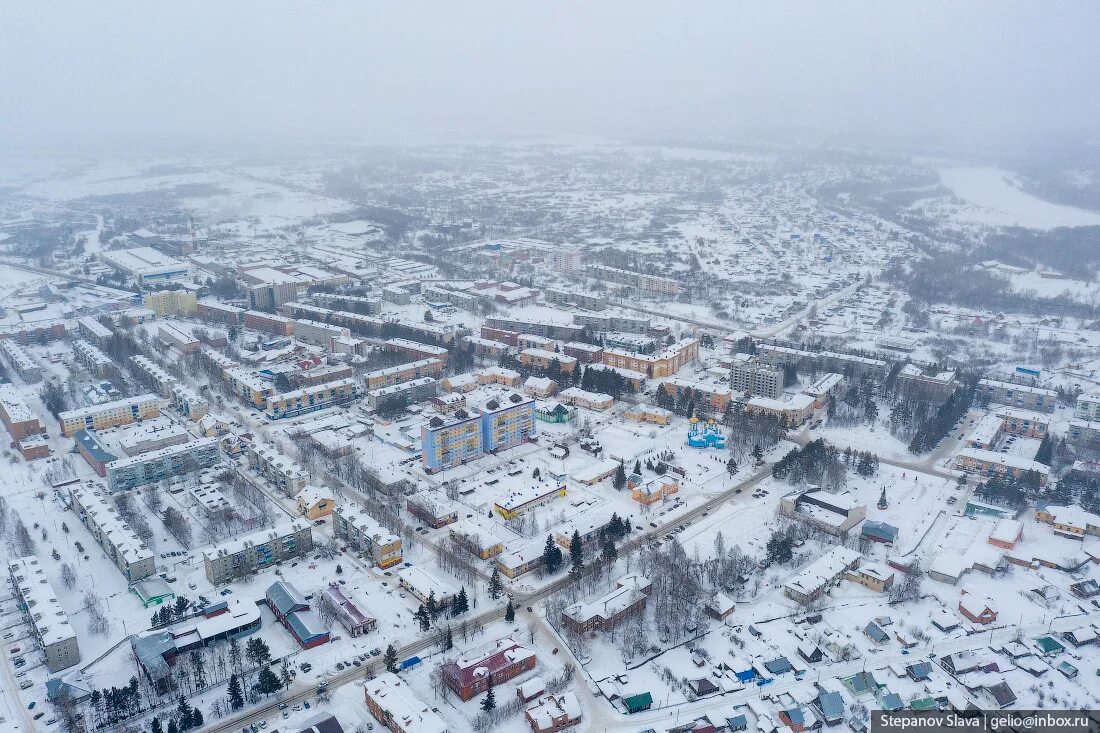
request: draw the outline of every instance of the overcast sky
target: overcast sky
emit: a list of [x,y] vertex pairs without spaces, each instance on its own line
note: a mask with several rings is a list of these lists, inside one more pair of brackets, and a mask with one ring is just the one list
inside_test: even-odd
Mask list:
[[38,149],[118,142],[242,140],[446,140],[555,135],[726,134],[745,128],[793,128],[829,132],[879,132],[923,138],[947,135],[965,139],[1031,138],[1068,129],[1095,130],[1100,121],[1100,7],[1094,2],[733,3],[655,2],[332,2],[42,3],[0,0],[0,139]]

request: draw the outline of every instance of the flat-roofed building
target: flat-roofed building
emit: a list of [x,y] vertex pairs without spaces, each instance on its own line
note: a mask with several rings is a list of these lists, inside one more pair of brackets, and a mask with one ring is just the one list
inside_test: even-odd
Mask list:
[[108,376],[110,368],[115,364],[98,346],[89,341],[78,339],[72,343],[74,358],[96,377],[101,378]]
[[540,480],[535,483],[513,492],[506,496],[494,502],[494,509],[503,519],[511,520],[536,508],[544,505],[566,495],[566,485],[550,480]]
[[470,519],[464,519],[456,522],[450,526],[449,533],[452,540],[457,544],[466,549],[484,561],[501,554],[504,548],[503,541],[489,529]]
[[792,492],[781,498],[779,513],[818,528],[832,535],[845,536],[847,532],[866,518],[866,506],[858,503],[854,495],[846,492],[832,493],[817,487],[811,487],[806,489]]
[[583,408],[595,411],[605,411],[612,406],[614,399],[611,395],[587,391],[576,387],[570,387],[558,392],[557,399],[562,403],[566,405]]
[[190,277],[191,269],[189,265],[148,246],[127,249],[102,252],[100,257],[107,264],[116,270],[135,279],[138,283],[181,280]]
[[448,582],[443,581],[427,572],[420,566],[405,567],[397,573],[399,586],[407,591],[423,604],[428,604],[431,598],[440,607],[448,605],[451,599],[457,595],[458,591]]
[[142,395],[63,412],[57,416],[62,428],[62,433],[67,437],[72,437],[77,431],[87,429],[103,430],[159,416],[163,400],[156,394],[147,393]]
[[0,350],[9,366],[15,371],[24,382],[35,383],[42,379],[41,367],[35,359],[18,343],[11,339],[2,339],[0,343]]
[[11,559],[8,564],[9,576],[21,610],[45,659],[45,665],[50,672],[56,672],[76,665],[80,660],[80,653],[75,630],[57,599],[56,593],[46,577],[46,570],[34,556]]
[[316,411],[347,404],[359,397],[359,388],[358,381],[352,377],[284,393],[272,395],[269,399],[265,413],[268,419],[275,420],[295,417]]
[[796,427],[804,423],[813,413],[815,401],[813,397],[803,394],[798,394],[782,400],[775,400],[763,397],[753,397],[744,403],[745,411],[755,413],[772,415],[782,420],[787,426]]
[[293,520],[268,529],[264,529],[228,542],[217,544],[202,553],[206,577],[213,584],[218,585],[237,579],[247,577],[278,562],[302,556],[314,548],[310,523],[300,520]]
[[77,319],[77,329],[81,337],[94,344],[101,347],[105,345],[114,335],[112,331],[101,323],[95,318],[91,316],[85,316]]
[[513,549],[507,549],[496,556],[495,564],[502,574],[513,579],[543,566],[544,543],[536,542]]
[[265,380],[253,371],[245,367],[235,366],[225,370],[223,374],[229,384],[230,390],[237,396],[252,407],[258,409],[266,409],[270,400],[275,394],[275,389],[272,383]]
[[133,583],[156,573],[155,555],[127,525],[108,496],[106,491],[93,484],[82,484],[71,490],[72,508],[104,552],[129,582]]
[[731,390],[738,395],[747,397],[760,396],[775,400],[781,397],[783,388],[784,374],[782,369],[759,362],[753,361],[738,361],[733,364],[731,371]]
[[201,343],[191,333],[171,324],[161,323],[159,327],[158,335],[161,340],[185,354],[195,353],[200,349]]
[[1043,412],[1054,412],[1057,400],[1057,393],[1053,390],[1032,386],[987,379],[981,379],[978,384],[978,394],[991,403],[1013,406]]
[[289,497],[295,497],[308,483],[308,474],[297,461],[278,450],[275,446],[256,440],[246,446],[245,453],[250,468],[272,483]]
[[144,356],[139,355],[131,357],[131,362],[139,376],[146,386],[155,390],[161,397],[169,398],[173,387],[178,384],[179,380],[151,360]]
[[443,347],[402,338],[392,338],[383,342],[383,350],[398,353],[412,359],[437,359],[446,364],[449,351]]
[[220,462],[221,456],[217,438],[200,438],[188,442],[170,446],[114,461],[106,466],[106,478],[111,492],[124,491],[164,480],[189,474],[214,466]]
[[610,348],[603,351],[603,364],[627,369],[645,374],[647,378],[662,378],[674,375],[682,367],[698,358],[699,348],[699,339],[689,338],[673,344],[657,354],[645,354]]
[[162,318],[168,316],[187,316],[197,313],[197,297],[195,291],[181,290],[164,290],[143,294],[143,306],[152,311]]
[[357,506],[338,506],[332,513],[332,524],[334,535],[344,541],[351,548],[358,552],[368,555],[376,566],[383,570],[403,562],[402,542],[399,536],[384,527],[375,519]]
[[428,358],[388,368],[376,370],[364,375],[364,382],[368,390],[373,390],[427,377],[438,378],[442,376],[445,365],[440,359]]
[[1019,478],[1028,473],[1034,472],[1039,478],[1040,485],[1046,485],[1050,471],[1049,467],[1034,460],[995,451],[978,448],[966,448],[957,454],[954,462],[955,468],[968,473],[986,476],[1004,476]]
[[431,527],[437,529],[456,522],[463,507],[456,502],[439,493],[421,492],[408,497],[406,501],[406,509],[410,514]]
[[45,435],[46,431],[39,418],[16,391],[9,386],[0,387],[0,418],[11,436],[13,444],[32,436]]
[[209,401],[193,389],[184,384],[176,384],[171,389],[171,399],[173,408],[183,416],[193,421],[198,421],[209,412]]

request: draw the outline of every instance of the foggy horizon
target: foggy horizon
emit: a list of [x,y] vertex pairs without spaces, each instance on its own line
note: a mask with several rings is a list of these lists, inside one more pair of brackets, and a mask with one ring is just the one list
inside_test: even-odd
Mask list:
[[114,3],[74,8],[11,4],[4,11],[0,90],[7,113],[0,120],[3,145],[28,154],[106,150],[158,150],[199,146],[341,143],[491,142],[562,136],[674,139],[728,139],[746,135],[843,144],[856,141],[951,149],[1015,148],[1062,140],[1090,141],[1096,137],[1100,62],[1089,50],[1100,29],[1100,17],[1089,4],[980,3],[889,6],[867,3],[765,7],[704,3],[674,8],[653,3],[607,4],[364,5],[198,4],[176,7]]

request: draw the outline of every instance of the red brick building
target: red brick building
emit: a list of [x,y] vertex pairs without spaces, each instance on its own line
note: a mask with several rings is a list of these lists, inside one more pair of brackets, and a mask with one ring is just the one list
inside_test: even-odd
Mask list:
[[964,592],[960,600],[958,608],[959,612],[973,623],[982,624],[987,624],[991,623],[997,619],[997,612],[991,607],[991,603],[989,599],[981,599],[971,594]]
[[488,689],[490,685],[490,678],[493,685],[507,681],[536,667],[536,658],[535,653],[507,637],[498,640],[492,644],[479,650],[472,650],[453,662],[444,665],[443,670],[444,681],[462,700],[467,701]]

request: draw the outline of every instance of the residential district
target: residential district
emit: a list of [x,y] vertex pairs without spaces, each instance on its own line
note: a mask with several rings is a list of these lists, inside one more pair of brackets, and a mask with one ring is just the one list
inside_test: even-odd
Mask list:
[[973,258],[949,275],[997,286],[995,306],[952,297],[919,272],[946,239],[988,234],[964,199],[946,195],[898,213],[864,195],[938,178],[935,167],[884,162],[869,184],[864,168],[828,157],[779,166],[773,153],[684,155],[682,149],[558,150],[519,146],[479,153],[429,149],[398,154],[384,165],[352,158],[262,168],[199,162],[178,177],[169,165],[68,168],[0,188],[0,417],[6,431],[0,531],[8,550],[0,603],[2,730],[261,732],[651,731],[655,733],[867,731],[871,711],[1100,707],[1100,339],[1095,272]]

